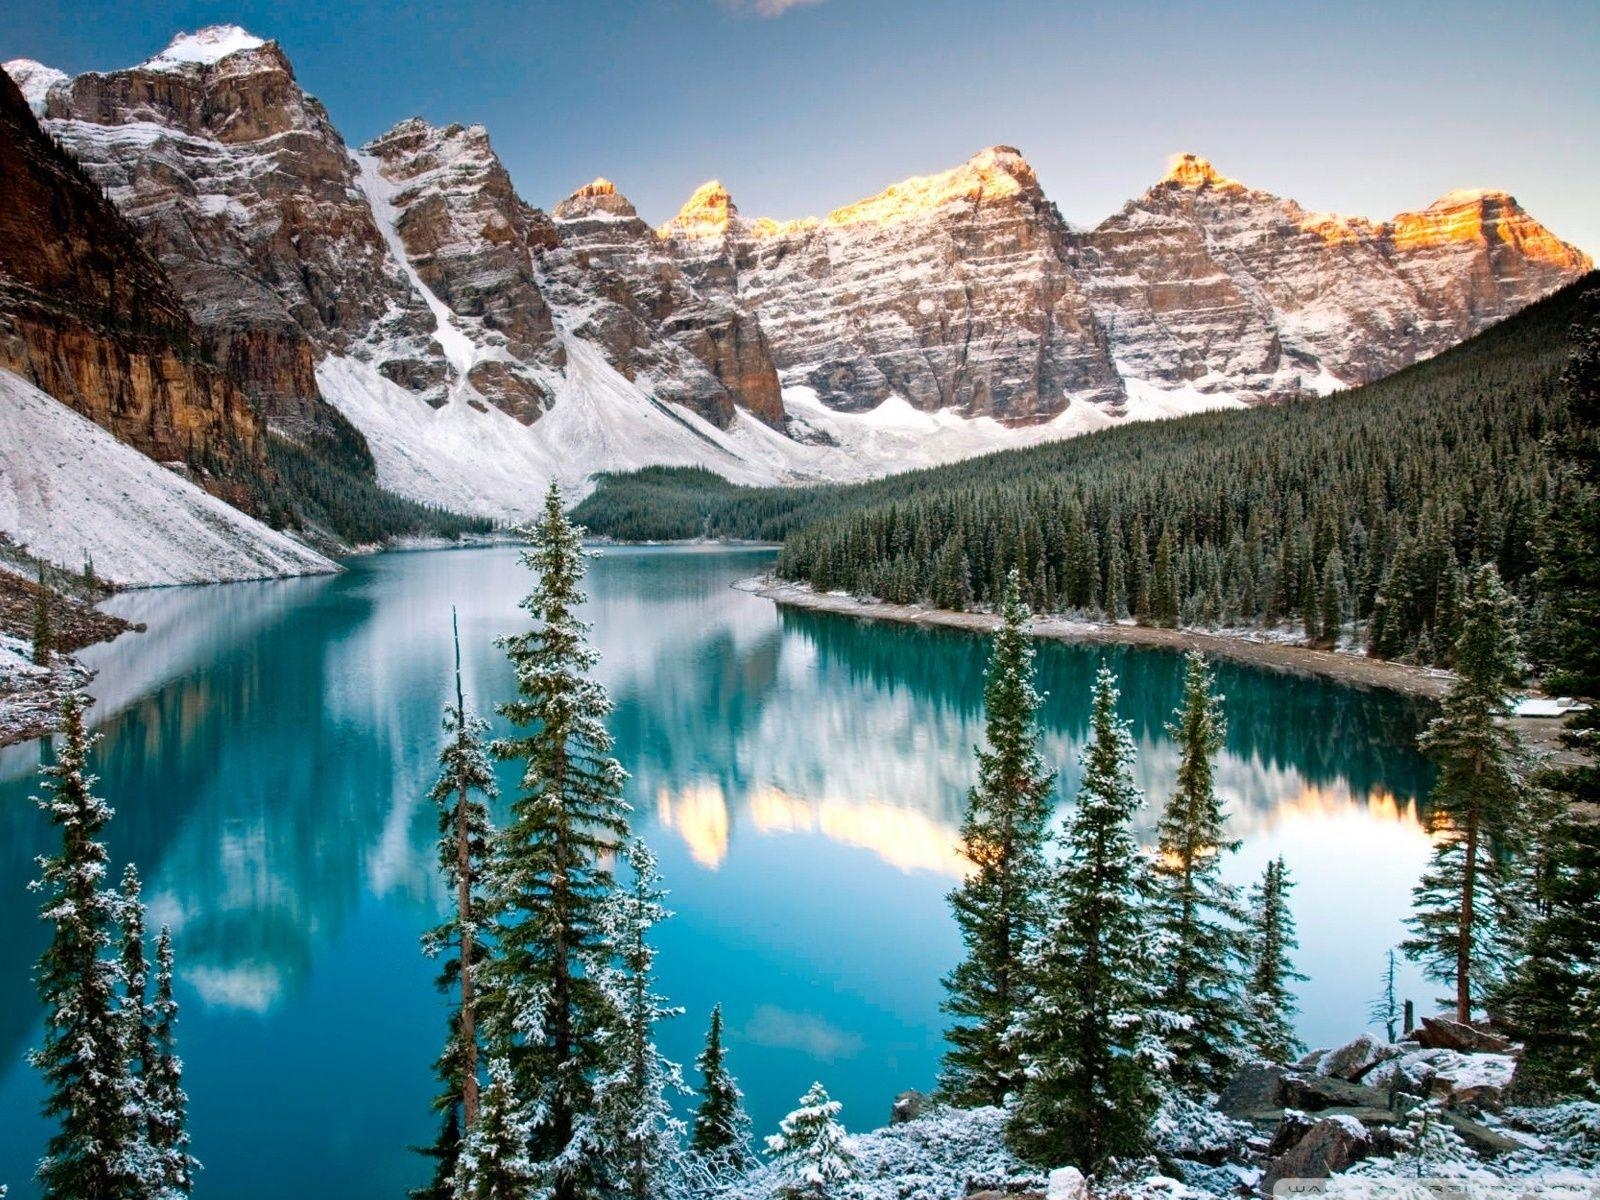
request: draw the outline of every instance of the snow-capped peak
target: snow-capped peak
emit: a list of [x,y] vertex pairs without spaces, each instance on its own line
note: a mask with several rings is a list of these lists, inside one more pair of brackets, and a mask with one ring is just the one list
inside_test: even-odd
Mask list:
[[264,39],[256,37],[238,25],[211,25],[192,33],[179,33],[161,54],[143,64],[146,69],[159,70],[173,70],[188,65],[212,65],[235,53],[258,48],[266,44]]
[[55,86],[67,83],[70,78],[66,73],[31,59],[19,58],[5,62],[0,67],[16,84],[36,116],[44,116],[48,94]]

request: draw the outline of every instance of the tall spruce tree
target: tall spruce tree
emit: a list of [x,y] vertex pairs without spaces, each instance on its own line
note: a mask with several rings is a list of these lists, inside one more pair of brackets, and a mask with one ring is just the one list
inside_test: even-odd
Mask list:
[[1432,857],[1413,893],[1412,935],[1401,946],[1406,954],[1422,964],[1429,978],[1449,986],[1456,1020],[1466,1023],[1499,977],[1497,913],[1504,906],[1496,894],[1506,885],[1506,858],[1517,845],[1522,790],[1526,785],[1526,753],[1515,730],[1507,722],[1513,689],[1522,673],[1515,626],[1517,604],[1506,592],[1492,563],[1477,569],[1461,612],[1462,629],[1452,651],[1456,678],[1419,743],[1440,770],[1430,798],[1427,825],[1433,840]]
[[690,1149],[714,1174],[735,1173],[744,1170],[751,1161],[751,1122],[744,1106],[743,1094],[726,1064],[722,1009],[720,1003],[712,1009],[705,1045],[695,1064],[701,1076],[700,1101],[693,1123]]
[[655,1039],[657,1025],[682,1013],[656,992],[655,950],[650,941],[653,928],[669,916],[655,857],[641,840],[629,840],[624,855],[632,873],[632,886],[615,894],[609,909],[605,941],[616,950],[617,964],[595,964],[592,971],[608,990],[619,1020],[607,1046],[607,1064],[595,1086],[595,1109],[602,1144],[613,1162],[621,1193],[630,1200],[662,1200],[669,1195],[679,1163],[684,1124],[674,1116],[670,1096],[686,1094],[680,1067],[660,1054]]
[[788,1197],[818,1200],[829,1195],[832,1190],[855,1179],[858,1170],[856,1161],[847,1144],[847,1134],[837,1118],[842,1106],[830,1098],[822,1083],[816,1082],[801,1099],[799,1107],[781,1120],[779,1133],[768,1137],[767,1146],[786,1182],[781,1194]]
[[187,1097],[182,1088],[182,1062],[177,1053],[176,1026],[179,1008],[174,995],[174,957],[170,927],[163,925],[157,937],[155,989],[152,1005],[152,1037],[153,1058],[146,1077],[148,1139],[155,1161],[159,1188],[156,1193],[158,1200],[183,1200],[192,1193],[193,1175],[200,1165],[190,1154],[187,1121]]
[[965,946],[965,957],[945,980],[944,1011],[956,1018],[946,1035],[950,1045],[943,1062],[939,1090],[950,1103],[963,1106],[1000,1105],[1022,1080],[1020,1057],[1010,1034],[1029,997],[1022,956],[1038,925],[1038,898],[1044,871],[1044,845],[1055,775],[1045,770],[1038,748],[1037,714],[1042,700],[1033,685],[1034,649],[1027,631],[1030,610],[1021,602],[1019,573],[1011,570],[1001,608],[1002,623],[995,633],[985,690],[987,748],[977,751],[979,781],[969,794],[967,812],[961,828],[961,851],[971,866],[965,879],[948,897]]
[[521,561],[537,576],[534,589],[521,604],[536,624],[528,631],[499,639],[513,665],[520,696],[498,710],[519,732],[493,744],[498,758],[523,764],[508,827],[495,838],[491,867],[497,956],[485,966],[481,1010],[495,1054],[509,1058],[512,1091],[531,1124],[530,1159],[541,1186],[555,1200],[602,1195],[609,1184],[593,1117],[594,1083],[618,1017],[603,988],[585,966],[607,959],[604,920],[615,885],[607,859],[628,836],[628,807],[621,796],[626,774],[610,753],[613,744],[603,722],[611,707],[604,689],[589,676],[598,658],[577,611],[584,598],[580,586],[588,556],[553,483],[540,518],[523,532],[528,544]]
[[1158,1079],[1166,1054],[1152,1019],[1152,950],[1143,924],[1150,886],[1147,861],[1131,831],[1131,822],[1145,799],[1133,781],[1134,747],[1128,724],[1116,716],[1117,693],[1113,674],[1102,666],[1095,685],[1090,740],[1081,757],[1083,776],[1075,810],[1061,839],[1061,861],[1051,874],[1045,899],[1048,921],[1030,949],[1029,968],[1037,989],[1021,1019],[1021,1040],[1026,1074],[1008,1121],[1007,1140],[1022,1158],[1044,1165],[1074,1164],[1092,1171],[1113,1159],[1139,1156],[1148,1149],[1148,1126],[1161,1097]]
[[1245,997],[1245,1040],[1248,1051],[1269,1062],[1283,1065],[1305,1051],[1293,1029],[1297,1010],[1292,983],[1307,979],[1293,967],[1292,953],[1298,946],[1293,915],[1288,904],[1288,894],[1294,883],[1281,856],[1268,863],[1259,881],[1251,889],[1248,908],[1248,979]]
[[493,832],[487,802],[498,793],[485,742],[488,724],[466,705],[462,680],[459,629],[452,610],[455,663],[455,697],[442,717],[445,742],[439,756],[440,774],[429,794],[438,809],[438,866],[452,894],[453,910],[447,920],[424,935],[422,948],[430,958],[444,957],[437,984],[442,993],[459,997],[449,1016],[449,1033],[435,1070],[442,1086],[433,1103],[442,1120],[438,1136],[423,1152],[436,1161],[431,1183],[410,1193],[415,1200],[451,1200],[462,1135],[476,1124],[479,1104],[479,1048],[476,977],[488,953],[481,935],[486,922],[484,879]]
[[44,795],[36,800],[63,838],[59,854],[39,858],[40,876],[33,886],[44,895],[41,915],[52,927],[51,941],[38,962],[35,979],[46,1011],[43,1045],[28,1056],[46,1084],[45,1116],[57,1123],[35,1174],[45,1200],[114,1200],[138,1194],[143,1182],[134,1171],[134,1146],[128,1112],[129,1088],[124,1017],[117,996],[120,972],[111,954],[121,903],[116,891],[104,887],[108,858],[100,836],[113,812],[93,791],[96,778],[88,772],[88,756],[95,739],[85,730],[84,699],[74,691],[64,698],[61,709],[61,743],[55,763],[44,769]]
[[145,946],[145,911],[141,896],[141,883],[136,866],[129,862],[123,872],[118,914],[122,933],[118,969],[122,990],[119,1003],[120,1035],[124,1063],[122,1114],[126,1125],[121,1135],[125,1147],[126,1175],[140,1182],[131,1194],[140,1197],[153,1196],[159,1185],[159,1174],[150,1142],[151,1108],[148,1087],[156,1066],[153,1013],[148,1000],[149,967]]
[[1166,1037],[1172,1052],[1174,1081],[1186,1091],[1216,1091],[1238,1056],[1241,1044],[1239,979],[1242,950],[1239,928],[1243,916],[1236,889],[1221,880],[1222,855],[1236,851],[1239,842],[1226,838],[1222,802],[1215,791],[1214,757],[1224,744],[1225,730],[1221,696],[1215,694],[1212,675],[1204,656],[1197,651],[1187,655],[1183,700],[1168,730],[1178,745],[1180,757],[1176,785],[1159,822],[1155,899],[1152,911],[1161,971],[1160,1004],[1172,1022]]

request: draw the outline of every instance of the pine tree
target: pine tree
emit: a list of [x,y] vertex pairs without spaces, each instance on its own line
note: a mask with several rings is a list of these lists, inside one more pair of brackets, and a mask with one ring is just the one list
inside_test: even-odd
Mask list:
[[1176,561],[1177,548],[1170,524],[1163,531],[1157,545],[1151,584],[1150,615],[1153,624],[1164,627],[1176,627],[1181,613]]
[[1029,965],[1037,990],[1020,1021],[1026,1074],[1008,1121],[1007,1141],[1021,1157],[1045,1166],[1069,1163],[1094,1171],[1111,1159],[1140,1156],[1148,1147],[1148,1126],[1159,1101],[1158,1075],[1166,1055],[1150,1016],[1152,963],[1143,920],[1150,887],[1146,860],[1131,832],[1131,821],[1145,800],[1132,778],[1134,747],[1128,724],[1116,717],[1117,692],[1111,671],[1102,666],[1096,680],[1090,741],[1080,759],[1084,774],[1074,812],[1060,840],[1062,853],[1046,891],[1047,924],[1030,949]]
[[450,1014],[447,1042],[434,1068],[443,1088],[432,1103],[441,1116],[441,1129],[432,1146],[421,1151],[435,1160],[435,1175],[427,1187],[411,1190],[413,1200],[450,1200],[463,1130],[470,1130],[477,1122],[479,1094],[479,1045],[476,976],[488,954],[480,935],[484,922],[484,877],[493,832],[486,802],[498,793],[484,739],[489,725],[466,706],[462,683],[459,632],[452,610],[455,657],[455,702],[444,709],[443,726],[446,741],[439,755],[440,774],[429,794],[438,809],[438,859],[440,871],[453,894],[454,908],[450,918],[423,936],[423,949],[430,958],[446,955],[436,984],[443,994],[459,993],[459,1001]]
[[1397,952],[1391,948],[1386,954],[1386,966],[1380,981],[1381,992],[1368,1008],[1369,1019],[1384,1026],[1388,1042],[1393,1043],[1399,1038],[1400,1008],[1397,990]]
[[1439,767],[1439,779],[1431,794],[1427,822],[1434,844],[1431,860],[1413,892],[1412,936],[1401,945],[1406,955],[1422,963],[1429,978],[1451,986],[1455,1019],[1466,1023],[1497,977],[1496,894],[1505,883],[1504,855],[1515,849],[1526,758],[1519,736],[1508,724],[1511,692],[1521,674],[1515,627],[1515,601],[1506,593],[1492,564],[1478,568],[1463,608],[1462,631],[1452,650],[1456,679],[1419,743]]
[[836,1118],[842,1106],[830,1098],[822,1084],[817,1081],[801,1099],[800,1107],[786,1116],[780,1124],[780,1133],[768,1137],[767,1146],[787,1183],[782,1195],[796,1198],[816,1198],[829,1196],[830,1190],[852,1181],[857,1175],[856,1162],[848,1147],[846,1131]]
[[1347,588],[1342,558],[1337,547],[1330,551],[1323,570],[1320,603],[1320,628],[1322,644],[1329,648],[1336,648],[1343,633],[1345,618],[1344,614]]
[[455,1200],[529,1200],[541,1191],[537,1186],[541,1174],[529,1157],[528,1148],[535,1129],[519,1098],[512,1070],[503,1059],[491,1058],[487,1066],[488,1086],[483,1090],[478,1120],[463,1141],[456,1165],[453,1193]]
[[1238,926],[1242,915],[1236,891],[1220,879],[1221,856],[1236,850],[1239,843],[1225,838],[1222,802],[1215,792],[1213,759],[1224,743],[1225,729],[1220,696],[1214,694],[1212,676],[1203,655],[1196,651],[1187,656],[1184,699],[1169,729],[1181,752],[1177,783],[1160,819],[1153,922],[1157,933],[1162,975],[1160,1003],[1173,1023],[1166,1037],[1173,1055],[1173,1078],[1181,1088],[1193,1091],[1216,1090],[1238,1055],[1241,1039],[1238,986],[1241,950]]
[[987,749],[978,751],[979,782],[970,793],[961,832],[961,850],[971,865],[964,882],[948,896],[965,945],[965,957],[945,980],[944,1011],[957,1018],[946,1034],[951,1046],[944,1059],[939,1089],[950,1103],[964,1106],[999,1105],[1021,1080],[1020,1060],[1009,1034],[1028,997],[1022,955],[1037,926],[1037,901],[1044,870],[1044,841],[1055,777],[1041,763],[1036,716],[1042,700],[1032,685],[1034,650],[1026,629],[1030,613],[1019,597],[1020,580],[1012,571],[1001,608],[1002,623],[995,633],[985,689]]
[[519,794],[511,805],[510,825],[496,837],[491,866],[497,957],[487,964],[480,1007],[495,1054],[508,1057],[516,1099],[532,1122],[530,1159],[553,1200],[599,1195],[605,1180],[593,1122],[593,1083],[617,1017],[606,995],[585,966],[607,958],[603,921],[615,885],[605,858],[628,836],[627,806],[621,796],[626,773],[610,755],[612,742],[603,722],[611,707],[603,688],[588,676],[598,658],[587,640],[588,626],[577,616],[587,555],[552,483],[541,518],[523,533],[529,543],[521,559],[538,577],[534,590],[522,603],[536,628],[500,640],[512,663],[521,696],[498,710],[520,732],[493,745],[497,758],[523,763]]
[[35,665],[48,666],[54,646],[50,609],[51,592],[46,580],[45,568],[41,562],[39,566],[35,597],[35,608],[32,635],[32,660]]
[[618,965],[598,964],[591,969],[611,993],[611,1001],[618,1014],[617,1028],[607,1047],[607,1065],[595,1087],[595,1109],[600,1141],[614,1163],[622,1194],[630,1200],[661,1200],[669,1194],[670,1178],[680,1159],[684,1124],[674,1116],[669,1095],[686,1093],[679,1066],[661,1056],[654,1039],[658,1024],[682,1013],[655,992],[655,950],[649,941],[653,927],[668,916],[655,858],[643,842],[633,838],[624,849],[632,874],[632,887],[614,896],[607,916],[606,942],[616,948]]
[[88,754],[95,740],[85,729],[83,697],[69,692],[61,707],[62,744],[55,764],[44,769],[46,795],[36,801],[63,835],[60,854],[39,859],[40,877],[33,886],[45,895],[41,915],[52,927],[52,940],[38,962],[36,980],[46,1011],[43,1045],[28,1056],[47,1086],[44,1116],[58,1121],[36,1173],[45,1200],[115,1199],[137,1193],[140,1181],[129,1173],[130,1125],[124,1110],[128,1089],[123,1016],[117,1000],[118,963],[109,957],[120,907],[118,894],[104,887],[108,853],[99,839],[113,811],[93,793],[95,777],[88,773]]
[[722,1008],[719,1004],[712,1009],[705,1045],[695,1064],[701,1076],[701,1102],[695,1114],[690,1144],[690,1150],[716,1173],[743,1171],[751,1162],[750,1119],[745,1111],[742,1092],[726,1065],[726,1054],[722,1039],[723,1029]]
[[1521,948],[1522,954],[1503,987],[1496,991],[1494,1008],[1511,1035],[1526,1046],[1518,1077],[1533,1095],[1552,1098],[1593,1092],[1600,1087],[1600,977],[1600,824],[1581,818],[1562,822],[1562,837],[1544,893],[1546,910],[1534,921]]
[[122,934],[118,971],[122,988],[119,1006],[121,1055],[126,1066],[122,1079],[123,1097],[120,1105],[125,1126],[121,1134],[125,1158],[123,1175],[140,1183],[131,1194],[141,1198],[154,1194],[159,1173],[150,1141],[151,1107],[147,1091],[156,1066],[153,1014],[148,1001],[149,968],[145,950],[145,912],[141,897],[141,885],[137,869],[131,862],[124,868],[118,911]]
[[152,1064],[146,1076],[148,1139],[156,1161],[160,1186],[156,1194],[159,1200],[182,1200],[191,1194],[194,1171],[201,1165],[190,1155],[187,1125],[187,1097],[182,1088],[182,1064],[177,1054],[175,1028],[179,1009],[173,992],[174,958],[170,928],[162,926],[157,939],[155,996],[152,1005]]
[[1245,1032],[1247,1049],[1270,1063],[1284,1064],[1305,1051],[1294,1031],[1294,1020],[1298,1012],[1291,983],[1307,979],[1293,968],[1292,953],[1298,946],[1294,919],[1287,902],[1293,881],[1281,856],[1269,862],[1249,895],[1248,944],[1249,975],[1246,993]]

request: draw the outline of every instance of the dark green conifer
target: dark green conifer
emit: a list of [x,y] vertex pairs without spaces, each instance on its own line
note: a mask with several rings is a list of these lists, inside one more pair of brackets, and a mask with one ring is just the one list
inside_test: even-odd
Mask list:
[[1281,856],[1268,863],[1260,880],[1253,886],[1249,898],[1247,933],[1248,976],[1245,991],[1245,1040],[1247,1051],[1266,1061],[1284,1065],[1305,1051],[1293,1028],[1298,1011],[1292,984],[1307,979],[1294,968],[1292,954],[1298,946],[1293,915],[1288,905],[1288,893],[1294,883]]
[[722,1008],[719,1003],[712,1010],[704,1049],[695,1061],[701,1076],[700,1103],[693,1122],[690,1150],[717,1173],[742,1171],[751,1161],[750,1120],[744,1107],[742,1091],[727,1067],[723,1036]]
[[497,954],[486,966],[481,1008],[493,1054],[509,1059],[509,1087],[532,1126],[529,1159],[552,1200],[602,1196],[610,1185],[594,1119],[594,1081],[618,1021],[613,1006],[586,965],[609,958],[604,923],[615,885],[608,861],[628,836],[628,806],[621,796],[626,773],[611,755],[612,739],[604,724],[611,702],[590,673],[598,660],[577,610],[584,600],[580,586],[589,554],[563,509],[559,489],[552,483],[540,518],[527,531],[522,560],[537,580],[523,604],[535,628],[500,640],[514,668],[519,696],[498,709],[517,731],[493,746],[497,758],[522,764],[522,772],[508,827],[496,837],[491,868]]
[[1044,871],[1044,842],[1054,780],[1039,757],[1037,715],[1042,700],[1033,685],[1033,648],[1027,628],[1030,613],[1020,599],[1017,572],[1012,571],[1001,606],[1002,623],[995,633],[985,692],[987,748],[978,751],[979,782],[970,792],[961,831],[961,849],[972,868],[949,898],[965,947],[965,957],[945,980],[944,1010],[955,1018],[946,1035],[950,1045],[944,1059],[939,1088],[948,1101],[961,1106],[1000,1105],[1021,1081],[1021,1063],[1010,1033],[1029,996],[1023,954],[1037,928],[1039,891]]
[[1160,1099],[1158,1075],[1165,1056],[1152,1010],[1154,965],[1144,920],[1150,887],[1147,861],[1130,829],[1144,797],[1133,781],[1134,747],[1128,724],[1117,717],[1115,677],[1102,666],[1095,685],[1090,740],[1081,757],[1083,776],[1075,809],[1060,840],[1061,860],[1051,872],[1044,898],[1045,926],[1029,949],[1029,968],[1036,990],[1019,1023],[1026,1073],[1008,1120],[1006,1140],[1021,1157],[1044,1166],[1070,1163],[1093,1172],[1114,1159],[1134,1159],[1148,1150],[1150,1121]]
[[1507,724],[1513,690],[1523,671],[1517,648],[1515,600],[1506,593],[1492,563],[1477,570],[1462,613],[1462,631],[1452,650],[1456,676],[1437,716],[1419,741],[1439,768],[1439,779],[1430,796],[1427,823],[1434,845],[1431,861],[1413,892],[1412,936],[1402,944],[1407,955],[1422,963],[1429,977],[1451,987],[1450,1002],[1457,1020],[1468,1022],[1497,977],[1496,957],[1498,893],[1506,881],[1506,853],[1515,849],[1526,776],[1526,755],[1516,731]]
[[1161,972],[1160,1003],[1172,1024],[1166,1038],[1173,1053],[1173,1078],[1182,1089],[1197,1092],[1219,1089],[1239,1054],[1241,1041],[1239,979],[1242,950],[1238,930],[1243,916],[1235,889],[1221,880],[1221,857],[1236,850],[1239,842],[1226,837],[1222,804],[1214,786],[1214,757],[1224,744],[1225,730],[1221,697],[1214,693],[1212,676],[1203,655],[1196,651],[1187,656],[1183,701],[1168,728],[1180,751],[1177,783],[1159,822],[1154,918]]

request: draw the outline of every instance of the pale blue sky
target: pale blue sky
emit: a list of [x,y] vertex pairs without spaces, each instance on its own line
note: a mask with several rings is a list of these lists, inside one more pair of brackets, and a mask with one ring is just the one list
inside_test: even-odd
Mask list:
[[1382,218],[1458,187],[1504,187],[1560,236],[1600,254],[1600,3],[1219,3],[1106,0],[1096,5],[1019,0],[647,0],[549,4],[487,0],[423,3],[149,0],[13,1],[0,12],[0,55],[35,57],[72,72],[130,64],[158,51],[174,31],[227,20],[283,42],[304,85],[324,100],[347,137],[357,144],[408,115],[487,124],[523,195],[546,207],[598,173],[612,177],[651,221],[665,220],[703,179],[721,177],[745,213],[785,218],[817,213],[872,193],[900,177],[949,167],[989,143],[1019,145],[1068,219],[1092,225],[1157,179],[1176,150],[1206,154],[1225,173],[1316,207]]

